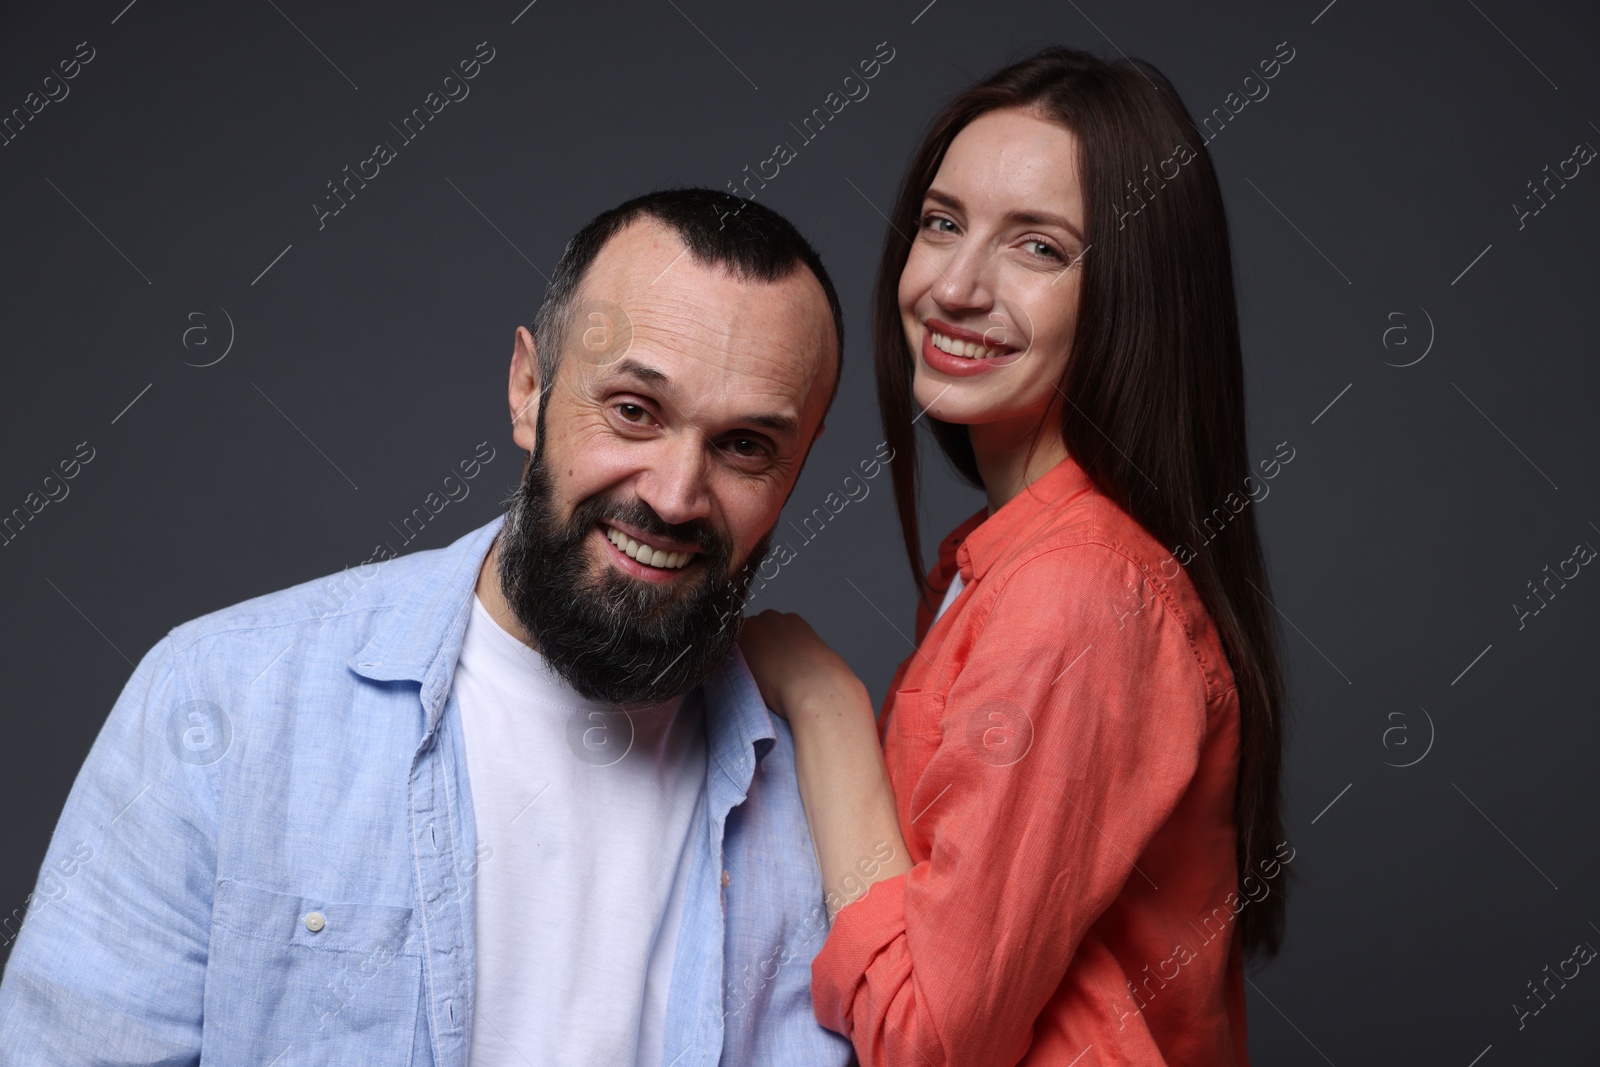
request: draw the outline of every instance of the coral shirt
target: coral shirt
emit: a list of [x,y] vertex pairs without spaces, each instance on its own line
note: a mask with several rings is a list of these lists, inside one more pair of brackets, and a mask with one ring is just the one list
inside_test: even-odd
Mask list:
[[965,586],[937,622],[919,606],[917,651],[898,668],[879,726],[912,870],[881,882],[841,910],[813,967],[813,1003],[821,1024],[851,1037],[862,1065],[1247,1065],[1244,994],[1233,817],[1239,731],[1237,691],[1211,619],[1178,562],[1067,458],[995,512],[974,514],[945,540],[931,578],[936,597],[959,571]]

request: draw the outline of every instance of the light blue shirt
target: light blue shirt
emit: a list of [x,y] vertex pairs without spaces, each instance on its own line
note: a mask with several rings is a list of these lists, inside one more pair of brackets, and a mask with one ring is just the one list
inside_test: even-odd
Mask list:
[[[443,549],[418,552],[249,600],[174,628],[144,656],[110,713],[70,791],[0,986],[0,1065],[72,1064],[466,1067],[474,996],[474,882],[478,851],[460,720],[451,688],[480,566],[504,515]],[[797,784],[790,731],[765,705],[738,651],[702,684],[708,746],[707,773],[665,1020],[664,1067],[843,1065],[852,1059],[849,1042],[815,1023],[810,996],[810,965],[828,930],[820,881]]]

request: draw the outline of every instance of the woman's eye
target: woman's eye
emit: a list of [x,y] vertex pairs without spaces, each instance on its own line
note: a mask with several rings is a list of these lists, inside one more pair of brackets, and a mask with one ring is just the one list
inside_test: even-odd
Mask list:
[[1023,246],[1028,249],[1034,254],[1049,258],[1061,259],[1061,254],[1052,246],[1041,239],[1026,239]]
[[954,221],[944,216],[928,215],[923,218],[922,225],[924,229],[939,233],[953,233],[956,229]]

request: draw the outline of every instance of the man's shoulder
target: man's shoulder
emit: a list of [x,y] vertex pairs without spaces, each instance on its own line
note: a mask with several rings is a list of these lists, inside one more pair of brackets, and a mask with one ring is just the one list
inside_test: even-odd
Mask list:
[[779,736],[788,736],[787,722],[769,710],[761,696],[758,685],[739,646],[735,644],[727,657],[696,686],[707,703],[710,750],[714,757],[737,760],[747,749],[754,750],[758,765],[765,763],[765,757]]
[[364,561],[290,586],[240,601],[185,621],[171,629],[168,635],[174,653],[196,655],[225,654],[229,648],[248,648],[261,641],[313,640],[333,651],[341,645],[353,653],[366,638],[377,621],[416,598],[442,589],[462,562],[470,543],[488,536],[491,523],[469,532],[449,545]]
[[190,619],[171,629],[170,635],[177,650],[184,651],[196,644],[235,633],[286,628],[313,627],[339,616],[382,611],[392,606],[418,578],[425,575],[445,549],[437,548],[413,552],[375,563],[347,567],[278,590],[261,594]]

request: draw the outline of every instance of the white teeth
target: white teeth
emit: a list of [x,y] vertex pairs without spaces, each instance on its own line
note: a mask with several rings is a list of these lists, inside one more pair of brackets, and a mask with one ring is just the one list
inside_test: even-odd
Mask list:
[[960,341],[931,330],[930,336],[935,347],[947,353],[968,359],[985,359],[1000,355],[999,351],[973,342]]
[[689,552],[671,552],[652,548],[607,525],[604,529],[607,539],[621,551],[638,562],[646,565],[664,569],[677,569],[683,567],[692,556]]

